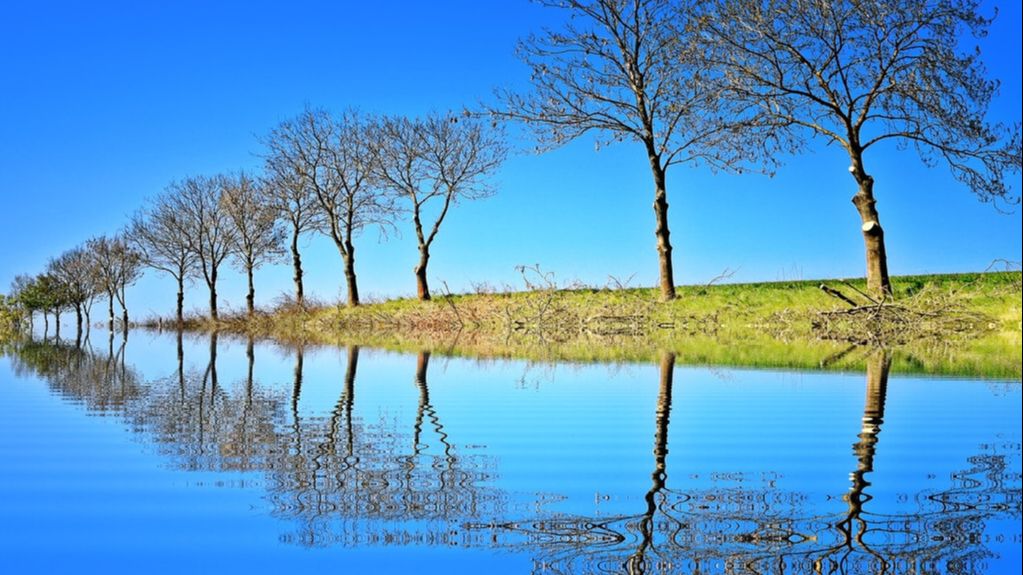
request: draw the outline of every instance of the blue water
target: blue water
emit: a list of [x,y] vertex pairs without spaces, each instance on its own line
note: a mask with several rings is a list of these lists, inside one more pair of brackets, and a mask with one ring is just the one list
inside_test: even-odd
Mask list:
[[11,347],[0,361],[0,572],[196,572],[307,569],[352,572],[621,573],[1020,573],[1021,560],[1021,388],[1020,383],[891,375],[883,351],[873,354],[867,373],[790,372],[676,366],[669,355],[652,365],[557,364],[462,359],[361,348],[288,348],[227,338],[184,336],[180,348],[175,334],[132,333],[126,342],[97,331],[84,346],[35,342]]

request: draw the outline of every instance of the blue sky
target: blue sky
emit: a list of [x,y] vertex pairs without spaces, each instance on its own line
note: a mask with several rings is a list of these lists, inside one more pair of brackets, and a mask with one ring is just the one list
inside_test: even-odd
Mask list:
[[[515,42],[559,16],[525,0],[446,0],[373,2],[7,2],[0,7],[0,191],[4,203],[0,237],[0,292],[17,273],[41,271],[47,259],[95,235],[116,231],[139,205],[172,180],[191,175],[260,168],[258,137],[308,104],[338,110],[352,106],[371,112],[415,114],[461,108],[490,98],[495,86],[525,87],[529,75],[513,54]],[[562,280],[604,285],[610,274],[643,286],[656,283],[651,178],[642,149],[630,142],[596,152],[592,140],[585,138],[547,155],[513,155],[496,178],[497,196],[457,208],[445,223],[434,246],[429,279],[435,287],[445,280],[456,292],[475,282],[522,287],[515,265],[538,263]],[[727,176],[682,166],[669,173],[669,201],[677,280],[681,283],[704,283],[726,268],[737,269],[732,281],[862,276],[864,266],[858,216],[849,200],[855,191],[842,150],[820,145],[804,156],[791,158],[773,179],[757,175]],[[1007,215],[979,202],[942,167],[926,169],[911,150],[873,149],[865,161],[874,179],[893,274],[982,270],[996,258],[1021,260],[1021,211]],[[389,297],[414,294],[415,242],[410,230],[384,241],[373,231],[359,239],[357,265],[363,296]],[[1020,5],[1005,2],[989,36],[979,41],[990,75],[1003,81],[991,117],[1016,122],[1020,108]],[[307,291],[327,301],[341,297],[342,270],[337,252],[325,237],[306,239]],[[129,292],[129,306],[135,316],[169,312],[173,306],[173,281],[151,272]],[[257,271],[257,300],[264,304],[291,287],[290,270],[284,265]],[[227,305],[244,306],[242,274],[226,273],[220,290]],[[205,286],[195,284],[186,297],[186,307],[202,310]],[[1020,176],[1010,182],[1018,195]]]

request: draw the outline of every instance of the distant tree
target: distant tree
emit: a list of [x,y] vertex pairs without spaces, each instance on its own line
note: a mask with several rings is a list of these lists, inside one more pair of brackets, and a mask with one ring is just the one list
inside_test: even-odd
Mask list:
[[978,0],[866,0],[854,1],[774,0],[759,2],[719,0],[716,17],[707,21],[706,32],[714,47],[714,64],[724,69],[730,97],[761,109],[776,125],[801,142],[816,135],[842,146],[850,158],[849,170],[859,189],[851,200],[859,213],[866,254],[868,289],[878,296],[891,293],[884,236],[876,207],[874,180],[865,167],[864,152],[888,140],[916,149],[925,165],[948,164],[953,176],[971,189],[982,200],[1018,201],[1004,181],[1006,173],[1018,173],[1021,165],[1020,127],[988,123],[985,118],[998,82],[987,79],[979,51],[959,49],[964,32],[982,38],[992,20],[978,14]]
[[[414,269],[419,300],[430,300],[427,273],[431,246],[451,206],[462,200],[471,200],[490,196],[494,190],[485,179],[500,167],[508,152],[500,131],[488,129],[478,120],[450,115],[432,115],[425,118],[389,117],[381,119],[372,136],[380,146],[377,174],[380,183],[408,206],[418,244],[419,260]],[[432,208],[432,223],[427,218],[427,209]]]
[[174,278],[177,284],[176,313],[177,324],[180,328],[183,323],[184,288],[186,280],[197,274],[197,258],[189,243],[189,236],[185,231],[185,220],[177,208],[172,190],[169,189],[133,215],[126,231],[126,238],[140,255],[141,263],[146,267],[163,272]]
[[60,319],[61,311],[67,304],[67,299],[60,281],[55,278],[50,272],[37,275],[34,280],[28,296],[29,305],[43,313],[44,321],[44,333],[48,332],[49,322],[49,313],[55,316],[56,334],[58,340],[60,335]]
[[24,329],[25,314],[25,310],[20,304],[14,294],[0,294],[0,343],[20,332]]
[[342,259],[348,294],[348,306],[358,306],[359,298],[355,262],[354,238],[367,227],[375,225],[384,226],[389,224],[393,212],[387,198],[373,181],[374,167],[377,160],[376,144],[368,136],[368,123],[357,112],[349,111],[336,118],[322,110],[307,110],[296,118],[283,122],[264,139],[277,170],[290,175],[292,183],[305,182],[315,197],[320,219],[319,230],[332,239]]
[[662,298],[674,299],[675,289],[669,228],[666,173],[673,164],[707,164],[716,169],[738,169],[759,141],[743,134],[753,126],[746,110],[735,108],[721,98],[720,78],[709,65],[691,29],[699,20],[701,2],[694,0],[539,0],[542,5],[563,10],[569,21],[559,30],[546,30],[519,43],[519,56],[532,70],[533,92],[524,95],[505,90],[498,92],[503,104],[493,111],[497,117],[524,122],[539,136],[542,150],[557,147],[590,131],[604,137],[598,144],[632,140],[642,145],[653,176],[655,227]]
[[10,284],[9,298],[12,303],[22,308],[27,317],[28,323],[31,327],[33,319],[34,312],[38,310],[30,305],[30,292],[33,287],[33,277],[26,274],[17,274]]
[[126,304],[126,287],[132,285],[141,277],[143,265],[143,255],[131,245],[127,239],[129,232],[113,237],[102,236],[89,240],[87,247],[96,271],[96,281],[101,289],[106,293],[108,300],[109,328],[113,329],[115,319],[114,312],[114,304],[115,298],[122,309],[122,328],[127,329],[129,320]]
[[169,200],[181,222],[181,230],[198,265],[199,270],[209,289],[210,296],[210,316],[215,322],[218,318],[217,297],[217,283],[220,266],[231,252],[231,247],[236,240],[224,198],[228,181],[223,175],[217,175],[212,177],[196,176],[173,184],[168,188]]
[[[301,235],[320,228],[320,224],[318,200],[310,185],[309,177],[302,167],[304,163],[294,161],[294,156],[277,149],[265,157],[265,166],[266,176],[259,189],[262,193],[264,203],[272,207],[276,212],[279,220],[285,224],[290,231],[289,246],[292,261],[296,303],[300,306],[304,306],[304,289],[302,261],[299,245]],[[274,146],[270,138],[262,140],[271,150],[275,150]]]
[[261,266],[278,260],[284,254],[281,247],[283,234],[278,224],[278,214],[272,205],[264,202],[266,196],[260,191],[260,183],[242,173],[235,176],[226,177],[223,202],[230,224],[233,228],[231,236],[233,241],[230,247],[234,259],[238,266],[246,275],[248,283],[248,290],[246,298],[248,316],[252,316],[255,308],[254,270]]
[[88,250],[84,247],[76,247],[65,252],[56,258],[51,259],[47,267],[49,274],[58,284],[62,299],[67,306],[74,308],[76,316],[76,334],[80,338],[82,333],[83,313],[89,309],[97,293],[97,273]]

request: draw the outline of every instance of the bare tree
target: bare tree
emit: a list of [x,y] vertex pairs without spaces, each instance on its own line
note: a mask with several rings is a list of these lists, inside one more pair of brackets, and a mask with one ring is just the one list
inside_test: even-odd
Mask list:
[[[427,272],[431,246],[451,206],[462,200],[472,200],[490,196],[494,191],[485,178],[497,170],[507,155],[507,149],[500,131],[487,129],[481,122],[468,118],[460,119],[451,115],[432,115],[423,119],[396,117],[382,118],[375,131],[374,138],[381,147],[377,171],[381,184],[408,203],[418,244],[419,260],[414,269],[417,286],[417,295],[420,300],[430,300]],[[431,206],[433,222],[424,221]]]
[[108,302],[108,329],[113,332],[115,320],[114,307],[115,293],[117,289],[117,270],[116,257],[114,253],[113,241],[105,235],[89,239],[86,245],[94,267],[97,287],[106,294]]
[[307,110],[300,115],[279,125],[266,139],[270,155],[282,170],[309,186],[316,200],[321,220],[320,230],[333,240],[343,262],[348,294],[348,306],[358,306],[359,300],[355,262],[354,238],[365,228],[374,225],[386,226],[392,216],[387,196],[382,194],[373,181],[373,167],[377,159],[376,145],[368,136],[367,122],[356,112],[349,111],[336,118],[322,110]]
[[774,123],[795,137],[820,136],[843,147],[850,159],[849,171],[859,187],[852,200],[859,214],[866,254],[868,288],[875,295],[891,294],[883,230],[879,222],[873,181],[864,164],[864,152],[888,140],[915,148],[926,166],[946,162],[955,178],[968,186],[980,199],[1016,202],[1003,177],[1008,173],[1019,173],[1021,161],[1020,127],[986,123],[985,115],[999,84],[986,78],[978,50],[964,51],[958,47],[965,31],[983,37],[992,20],[978,14],[978,0],[879,0],[822,2],[807,0],[755,2],[720,0],[717,17],[707,23],[708,35],[716,46],[715,63],[725,69],[732,97],[759,107]]
[[532,70],[533,92],[525,96],[502,90],[503,109],[492,110],[498,117],[525,122],[538,133],[542,148],[553,148],[590,131],[604,135],[597,145],[631,139],[643,145],[653,178],[656,245],[659,256],[661,294],[664,299],[674,299],[675,291],[668,217],[666,174],[671,166],[684,163],[707,164],[716,169],[737,169],[749,152],[742,148],[756,141],[741,135],[751,124],[742,108],[725,109],[732,104],[721,99],[717,74],[709,66],[689,28],[698,18],[700,2],[693,0],[539,0],[543,5],[564,10],[569,18],[562,30],[550,30],[519,43],[519,56]]
[[168,187],[169,200],[181,222],[181,230],[196,261],[198,269],[209,288],[210,316],[215,322],[218,318],[217,297],[216,289],[220,266],[230,253],[235,241],[235,232],[230,220],[224,199],[227,181],[221,174],[210,177],[201,176],[189,177]]
[[77,247],[65,252],[56,258],[50,260],[48,267],[49,274],[60,286],[59,291],[67,305],[74,308],[76,315],[76,333],[79,341],[82,335],[83,319],[83,311],[90,307],[92,301],[95,297],[97,288],[97,279],[92,260],[86,248]]
[[234,176],[226,177],[223,204],[230,224],[233,228],[231,250],[235,261],[246,275],[248,283],[248,290],[246,298],[248,316],[253,316],[255,308],[254,270],[265,264],[275,262],[283,253],[281,248],[282,238],[282,230],[278,226],[277,212],[272,206],[263,202],[265,196],[260,190],[260,184],[243,173]]
[[122,328],[127,330],[129,319],[126,304],[126,287],[132,285],[142,276],[143,260],[141,254],[130,245],[125,235],[121,234],[113,237],[102,236],[91,239],[87,242],[87,249],[94,271],[96,284],[108,297],[109,327],[112,331],[115,320],[114,311],[115,298],[122,310]]
[[272,138],[273,133],[262,142],[273,151],[265,157],[266,176],[260,187],[263,196],[262,201],[272,207],[276,212],[280,221],[284,222],[290,230],[290,253],[292,261],[296,303],[300,306],[304,306],[304,292],[302,260],[299,245],[301,235],[317,229],[320,223],[317,198],[311,187],[301,162],[295,162],[293,154],[281,153],[281,148],[276,148]]
[[141,256],[142,265],[166,273],[174,278],[177,283],[176,316],[179,328],[183,323],[184,282],[196,273],[196,256],[190,246],[184,227],[185,221],[176,206],[176,201],[172,195],[173,191],[169,188],[165,193],[159,196],[133,215],[129,224],[126,237]]

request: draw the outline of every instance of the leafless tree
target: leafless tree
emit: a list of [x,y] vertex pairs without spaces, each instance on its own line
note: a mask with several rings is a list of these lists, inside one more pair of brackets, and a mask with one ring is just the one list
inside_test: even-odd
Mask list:
[[992,20],[978,14],[978,0],[878,0],[821,2],[813,0],[774,0],[750,3],[737,0],[719,0],[716,17],[708,21],[707,34],[715,46],[714,62],[726,72],[731,97],[760,107],[773,123],[797,138],[816,135],[842,146],[850,158],[849,170],[859,189],[851,200],[859,213],[866,254],[868,288],[876,295],[891,294],[884,238],[874,195],[874,180],[865,167],[864,152],[891,139],[901,147],[914,146],[926,166],[946,162],[955,178],[968,186],[980,199],[1017,202],[1003,176],[1019,172],[1021,162],[1020,127],[988,123],[984,117],[999,83],[986,78],[978,50],[962,50],[960,40],[967,33],[981,38]]
[[281,248],[282,238],[282,230],[277,224],[277,212],[273,207],[263,202],[265,196],[261,191],[259,182],[242,173],[235,176],[225,177],[225,188],[223,202],[230,224],[233,228],[231,250],[235,261],[246,275],[248,283],[248,291],[246,296],[247,312],[249,316],[253,315],[255,308],[254,270],[265,264],[275,262],[283,253]]
[[141,261],[144,266],[166,273],[177,281],[176,317],[179,328],[183,323],[184,288],[186,280],[197,273],[196,267],[197,259],[188,242],[189,237],[184,228],[185,221],[177,209],[172,188],[151,201],[131,218],[126,237],[141,256]]
[[368,136],[368,122],[356,112],[349,111],[335,118],[325,111],[309,109],[295,118],[282,123],[264,140],[277,169],[287,173],[293,182],[304,182],[312,192],[321,218],[319,229],[333,240],[343,262],[348,294],[348,306],[358,306],[359,300],[355,262],[354,239],[365,227],[388,224],[392,215],[388,199],[373,182],[373,167],[377,159],[376,145]]
[[76,315],[76,332],[79,342],[82,334],[83,320],[83,312],[88,312],[97,293],[97,278],[91,257],[86,248],[80,247],[75,247],[50,260],[48,267],[49,273],[60,287],[60,291],[66,304],[74,308]]
[[698,21],[701,3],[695,0],[539,0],[543,5],[563,10],[569,19],[561,30],[547,30],[520,43],[519,56],[531,68],[533,91],[528,96],[499,90],[503,108],[492,111],[499,117],[525,122],[540,136],[541,148],[553,148],[590,131],[601,135],[598,145],[630,139],[643,145],[653,176],[654,192],[655,234],[659,258],[661,294],[664,299],[674,299],[675,289],[669,232],[666,172],[675,164],[706,164],[716,169],[738,169],[751,150],[743,149],[760,140],[743,136],[753,125],[746,111],[720,98],[720,78],[708,64],[690,28]]
[[419,260],[414,269],[419,300],[430,300],[427,272],[431,246],[451,206],[462,200],[480,199],[492,194],[493,190],[486,178],[499,168],[508,153],[501,131],[488,129],[478,120],[450,115],[432,115],[425,118],[390,117],[381,119],[374,131],[374,139],[381,145],[377,173],[381,184],[409,206],[419,251]]
[[[304,234],[317,229],[320,222],[317,199],[303,170],[285,154],[271,153],[265,157],[266,175],[260,187],[263,202],[274,209],[279,220],[284,223],[290,230],[289,246],[294,274],[295,292],[295,301],[300,306],[304,305],[304,292],[302,260],[299,248],[300,237]],[[268,138],[263,141],[273,150],[272,142]]]
[[122,328],[127,330],[129,319],[126,304],[126,287],[133,284],[141,277],[143,265],[140,253],[133,248],[123,234],[114,237],[102,236],[91,239],[87,242],[87,248],[95,274],[98,287],[108,295],[109,328],[113,330],[114,320],[114,304],[115,298],[122,309]]
[[215,322],[218,318],[217,297],[217,283],[220,266],[228,256],[235,241],[235,234],[224,199],[228,180],[221,174],[209,177],[201,176],[190,177],[171,185],[168,189],[170,203],[180,219],[182,232],[199,270],[209,289],[210,296],[210,316]]

